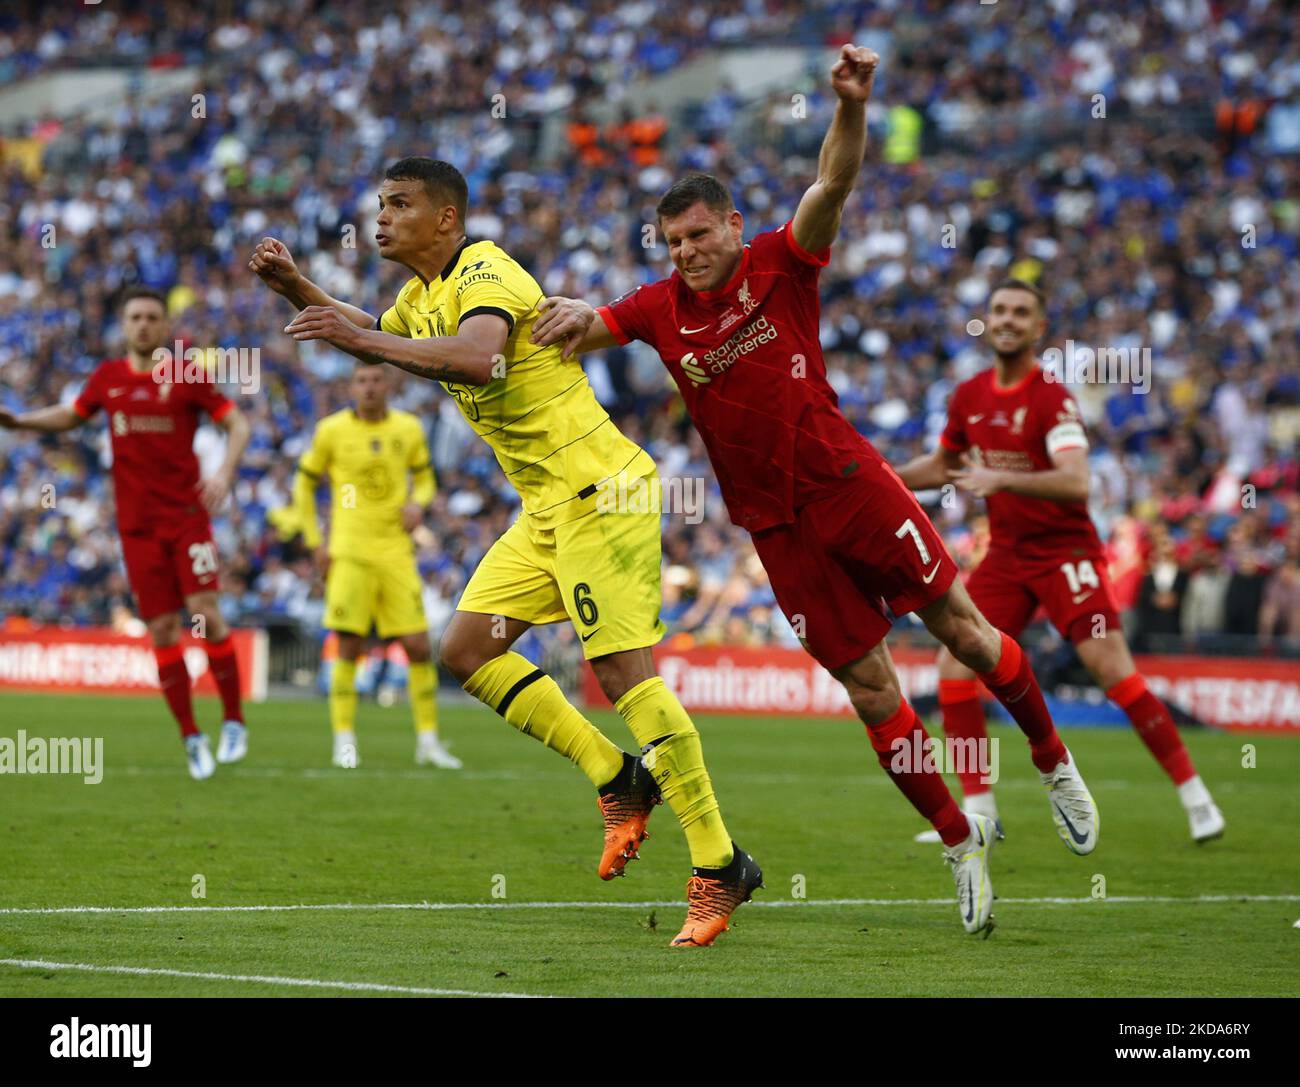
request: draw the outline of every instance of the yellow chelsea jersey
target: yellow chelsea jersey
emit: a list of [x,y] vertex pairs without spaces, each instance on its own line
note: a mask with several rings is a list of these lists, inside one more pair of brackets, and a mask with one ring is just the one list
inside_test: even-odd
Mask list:
[[621,433],[598,402],[579,362],[561,359],[561,344],[540,348],[528,342],[543,294],[533,277],[494,242],[466,240],[437,277],[426,286],[419,277],[411,278],[379,321],[382,331],[412,338],[455,336],[461,321],[484,312],[500,316],[510,328],[504,351],[505,373],[482,386],[442,382],[473,429],[491,446],[504,473],[518,492],[537,529],[553,528],[594,510],[600,484],[625,472],[633,479],[655,471],[652,458]]
[[374,421],[363,420],[350,408],[322,418],[314,432],[311,445],[299,462],[299,472],[308,478],[306,485],[295,490],[305,542],[314,548],[320,541],[314,498],[316,481],[328,473],[331,490],[331,525],[329,547],[331,557],[382,562],[413,555],[413,544],[401,523],[401,509],[410,501],[426,506],[436,491],[426,440],[418,418],[410,413],[390,408],[384,418]]

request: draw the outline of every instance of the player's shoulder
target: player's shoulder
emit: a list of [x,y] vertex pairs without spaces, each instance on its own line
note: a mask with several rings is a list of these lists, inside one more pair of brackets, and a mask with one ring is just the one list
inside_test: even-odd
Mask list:
[[87,380],[91,381],[98,380],[105,380],[120,374],[129,363],[125,358],[106,358],[99,361],[92,370]]
[[416,432],[423,434],[423,426],[418,416],[413,413],[401,409],[389,408],[390,419],[394,429]]
[[350,427],[356,423],[356,416],[352,408],[344,408],[323,417],[316,423],[316,431],[319,436],[329,436]]
[[512,274],[527,274],[522,267],[506,250],[493,240],[485,239],[470,242],[463,247],[455,261],[452,277],[458,288],[470,282],[497,279]]
[[1036,405],[1058,409],[1069,404],[1071,409],[1077,413],[1074,398],[1068,387],[1051,373],[1040,366],[1037,370],[1037,375],[1029,390],[1030,398]]

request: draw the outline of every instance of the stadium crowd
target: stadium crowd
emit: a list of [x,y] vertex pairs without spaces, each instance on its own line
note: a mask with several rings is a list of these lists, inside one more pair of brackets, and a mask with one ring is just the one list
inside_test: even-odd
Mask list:
[[[822,346],[845,414],[897,464],[936,441],[951,388],[992,359],[969,329],[993,282],[1009,273],[1041,283],[1049,297],[1049,345],[1135,350],[1150,380],[1073,382],[1092,439],[1093,508],[1138,647],[1300,648],[1300,56],[1281,4],[1114,3],[1102,11],[1060,0],[1009,17],[1004,7],[903,0],[871,6],[770,0],[553,5],[503,0],[468,13],[447,1],[398,5],[381,17],[365,4],[226,3],[224,20],[176,3],[174,20],[98,19],[47,5],[29,22],[0,17],[0,84],[96,59],[141,65],[201,64],[202,117],[189,96],[131,97],[104,119],[47,116],[2,136],[39,145],[39,169],[0,153],[0,405],[13,409],[72,399],[97,360],[116,354],[115,296],[136,281],[166,290],[174,333],[192,345],[260,349],[260,391],[238,399],[254,427],[235,497],[215,521],[230,619],[320,625],[323,581],[298,543],[281,539],[268,515],[288,503],[293,470],[317,420],[346,404],[350,358],[284,338],[285,306],[246,271],[247,254],[264,234],[280,237],[319,284],[377,314],[405,279],[369,246],[376,183],[388,161],[418,152],[455,161],[471,182],[470,236],[495,238],[552,292],[605,301],[670,270],[664,244],[644,245],[657,196],[681,170],[706,169],[731,185],[750,233],[786,222],[813,170],[831,101],[816,89],[826,51],[814,49],[800,87],[744,96],[729,85],[671,115],[624,106],[608,121],[596,109],[638,76],[658,75],[709,48],[859,40],[882,52],[870,152],[822,283]],[[656,356],[636,346],[585,360],[597,394],[626,433],[652,451],[666,481],[702,481],[703,504],[664,512],[664,616],[675,636],[705,642],[795,644],[744,532],[730,525],[704,453]],[[102,420],[58,440],[0,435],[0,598],[5,612],[49,622],[129,623],[130,603],[115,535]],[[479,558],[515,515],[516,501],[491,457],[436,385],[406,379],[394,402],[424,418],[441,489],[416,538],[431,625],[440,628]],[[978,561],[984,541],[980,513],[958,493],[923,496],[964,567]],[[559,155],[539,159],[547,117],[567,117]],[[215,433],[200,437],[205,464],[220,457]],[[1025,136],[1025,121],[1049,115],[1058,120]]]

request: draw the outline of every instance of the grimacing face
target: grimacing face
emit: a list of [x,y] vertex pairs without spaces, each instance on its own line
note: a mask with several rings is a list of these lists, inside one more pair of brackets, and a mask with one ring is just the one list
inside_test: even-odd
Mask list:
[[168,323],[164,306],[153,298],[135,298],[127,302],[122,313],[122,323],[123,333],[129,350],[139,355],[150,355],[165,343],[168,335]]
[[989,300],[987,334],[993,351],[1001,357],[1010,358],[1032,350],[1041,339],[1046,329],[1046,319],[1034,294],[1019,288],[1005,287],[996,291]]
[[723,286],[734,272],[743,250],[743,217],[737,209],[725,214],[714,211],[704,201],[699,201],[675,216],[662,218],[660,224],[671,258],[687,287],[694,291],[713,291]]
[[401,263],[409,263],[408,258],[414,258],[434,247],[438,242],[440,226],[444,229],[449,225],[448,216],[455,217],[455,207],[437,205],[423,182],[416,180],[392,180],[384,179],[378,194],[379,205],[375,237],[381,257]]

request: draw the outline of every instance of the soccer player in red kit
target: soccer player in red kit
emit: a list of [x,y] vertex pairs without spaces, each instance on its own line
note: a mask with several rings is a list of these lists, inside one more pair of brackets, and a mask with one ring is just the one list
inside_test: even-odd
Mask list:
[[[191,776],[199,781],[212,775],[216,766],[205,735],[195,726],[190,680],[182,654],[180,609],[202,617],[207,656],[222,701],[224,718],[215,762],[230,763],[245,757],[248,735],[241,710],[239,669],[227,625],[220,612],[218,592],[219,560],[208,516],[228,497],[250,428],[240,410],[209,381],[179,382],[154,380],[155,352],[168,341],[165,299],[153,290],[134,288],[126,292],[121,315],[128,356],[101,362],[72,406],[56,405],[16,415],[0,410],[0,427],[47,432],[70,431],[102,408],[108,417],[112,445],[114,494],[126,568],[139,611],[153,640],[161,690],[181,730]],[[212,478],[201,482],[193,442],[201,413],[206,413],[227,432],[227,449],[222,469]]]
[[659,202],[656,213],[677,272],[596,310],[573,299],[547,299],[545,318],[534,327],[535,342],[565,341],[565,353],[605,348],[638,338],[654,346],[675,380],[708,452],[733,522],[749,530],[779,603],[810,653],[844,685],[886,773],[941,836],[954,875],[963,925],[970,933],[987,932],[992,920],[988,857],[997,832],[993,820],[961,812],[931,760],[920,757],[929,739],[919,718],[903,698],[884,639],[894,614],[915,611],[956,657],[981,675],[1025,731],[1062,838],[1074,852],[1089,853],[1096,845],[1096,806],[1047,713],[1043,697],[1016,642],[999,634],[970,603],[940,538],[922,509],[880,455],[841,413],[820,352],[818,280],[866,151],[865,109],[879,58],[868,49],[845,45],[830,75],[838,105],[820,155],[817,179],[804,195],[792,220],[743,244],[743,220],[725,187],[709,175],[693,175],[675,183]]
[[[1221,836],[1226,823],[1194,767],[1166,706],[1150,692],[1134,663],[1120,625],[1102,545],[1086,507],[1089,492],[1088,443],[1076,403],[1061,383],[1038,365],[1034,352],[1046,329],[1043,295],[1031,284],[1013,279],[997,284],[989,299],[987,328],[996,363],[955,388],[938,449],[899,468],[900,478],[917,491],[952,482],[987,502],[991,536],[990,550],[966,584],[975,605],[1005,634],[1018,638],[1040,604],[1061,634],[1070,640],[1097,684],[1125,711],[1145,744],[1176,786],[1197,843]],[[939,699],[946,736],[978,739],[987,735],[976,675],[945,650],[941,650]],[[979,775],[959,774],[967,809],[998,819],[991,788]]]

